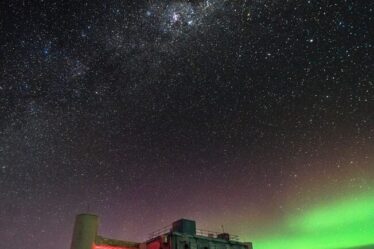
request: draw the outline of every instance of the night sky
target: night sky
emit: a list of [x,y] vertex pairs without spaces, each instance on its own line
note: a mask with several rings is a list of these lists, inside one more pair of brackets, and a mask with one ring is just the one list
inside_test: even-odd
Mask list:
[[149,233],[182,217],[194,219],[199,227],[219,231],[223,224],[225,231],[239,235],[243,241],[252,241],[255,249],[332,249],[374,245],[374,96],[373,1],[257,0],[155,0],[143,1],[111,0],[46,0],[32,1],[10,0],[0,2],[0,248],[69,249],[75,215],[82,212],[97,213],[101,219],[100,234],[117,239],[144,241]]

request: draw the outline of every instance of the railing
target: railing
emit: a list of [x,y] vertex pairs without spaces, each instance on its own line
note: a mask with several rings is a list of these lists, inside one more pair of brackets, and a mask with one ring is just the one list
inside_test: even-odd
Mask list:
[[[217,238],[219,234],[222,234],[222,232],[211,231],[209,230],[200,229],[196,229],[196,234],[200,236],[210,237],[213,238]],[[237,235],[229,234],[229,236],[230,240],[237,241],[239,241],[239,236]]]
[[[213,238],[218,238],[218,235],[223,233],[221,232],[219,232],[201,229],[196,229],[196,235],[201,236]],[[151,239],[167,233],[171,232],[172,225],[168,225],[168,226],[163,227],[150,233],[149,234],[149,239]],[[238,241],[240,240],[238,235],[229,234],[229,239],[233,241]]]
[[209,237],[216,238],[219,233],[219,232],[212,231],[200,229],[196,229],[196,233],[197,235]]
[[156,237],[170,232],[171,230],[172,225],[170,223],[170,225],[163,227],[150,233],[149,234],[149,239],[155,238]]

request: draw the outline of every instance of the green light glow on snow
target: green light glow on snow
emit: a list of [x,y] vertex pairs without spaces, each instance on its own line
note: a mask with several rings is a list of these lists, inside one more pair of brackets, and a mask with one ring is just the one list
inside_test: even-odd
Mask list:
[[374,193],[370,193],[332,203],[328,203],[304,212],[298,216],[290,216],[285,219],[285,222],[278,227],[279,232],[275,232],[257,239],[248,237],[248,240],[253,241],[254,249],[331,249],[355,247],[374,244]]

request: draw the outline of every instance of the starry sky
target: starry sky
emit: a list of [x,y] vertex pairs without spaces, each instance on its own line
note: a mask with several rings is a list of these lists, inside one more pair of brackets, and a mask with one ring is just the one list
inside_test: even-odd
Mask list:
[[41,249],[69,249],[75,215],[82,212],[97,213],[101,219],[100,234],[113,238],[140,241],[147,239],[148,233],[181,217],[194,219],[201,228],[220,231],[223,224],[225,231],[239,235],[243,241],[253,241],[255,249],[310,249],[373,248],[374,238],[374,92],[373,28],[373,1],[263,0],[155,0],[142,1],[110,0],[100,1],[15,0],[0,2],[0,248],[15,249],[29,247]]

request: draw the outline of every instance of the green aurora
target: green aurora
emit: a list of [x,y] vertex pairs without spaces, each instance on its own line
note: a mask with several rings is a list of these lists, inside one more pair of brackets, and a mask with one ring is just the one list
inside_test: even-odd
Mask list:
[[327,249],[350,248],[374,248],[374,192],[362,194],[334,202],[322,204],[322,205],[308,210],[301,214],[296,216],[288,216],[277,228],[278,232],[274,232],[266,236],[252,237],[244,238],[250,241],[253,241],[254,249]]

